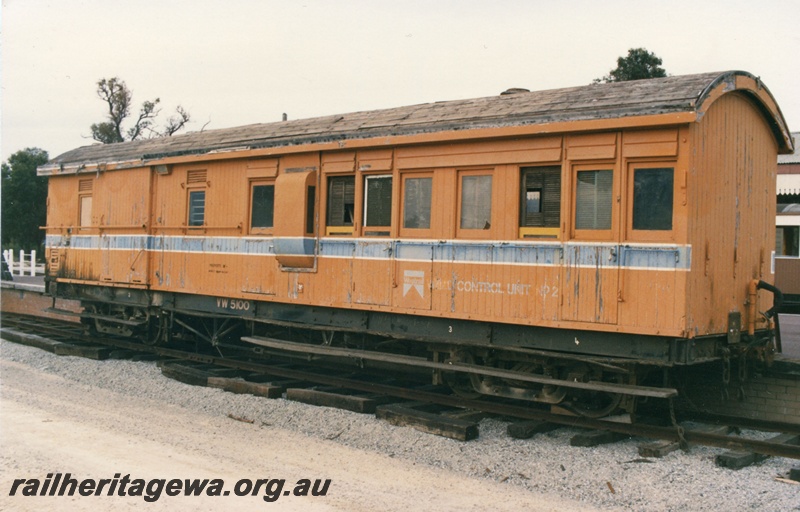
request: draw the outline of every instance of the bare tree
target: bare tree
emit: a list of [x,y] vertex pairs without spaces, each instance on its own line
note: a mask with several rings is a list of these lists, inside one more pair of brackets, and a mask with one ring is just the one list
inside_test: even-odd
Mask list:
[[132,93],[123,80],[115,77],[107,79],[103,78],[97,82],[97,96],[105,102],[108,108],[106,121],[91,125],[92,139],[106,144],[152,138],[170,136],[182,129],[191,119],[189,112],[179,105],[176,109],[176,114],[170,117],[162,129],[158,129],[155,124],[155,120],[161,111],[159,98],[143,102],[132,127],[124,131],[122,125],[131,115]]
[[190,115],[182,106],[178,105],[176,108],[176,115],[171,116],[168,120],[162,132],[163,136],[170,136],[184,127],[191,119]]

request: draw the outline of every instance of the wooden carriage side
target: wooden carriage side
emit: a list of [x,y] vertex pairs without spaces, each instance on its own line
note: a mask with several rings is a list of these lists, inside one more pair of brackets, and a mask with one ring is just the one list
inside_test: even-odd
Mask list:
[[[39,169],[52,178],[48,238],[51,279],[63,283],[208,296],[233,304],[262,301],[573,329],[683,337],[725,333],[729,311],[743,310],[749,281],[769,278],[774,233],[768,217],[774,210],[775,155],[792,147],[784,121],[769,93],[748,73],[730,72],[499,96],[183,135],[171,139],[75,149]],[[545,203],[556,188],[560,195],[558,206]],[[272,209],[266,215],[253,206]]]

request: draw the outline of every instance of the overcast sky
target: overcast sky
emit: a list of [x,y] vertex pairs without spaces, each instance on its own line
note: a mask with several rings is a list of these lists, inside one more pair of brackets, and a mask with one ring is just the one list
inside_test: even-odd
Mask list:
[[585,85],[609,72],[630,47],[645,47],[663,59],[663,67],[672,75],[739,69],[758,75],[777,99],[792,131],[800,128],[800,0],[674,0],[668,1],[594,0],[420,0],[305,0],[2,0],[2,160],[25,147],[40,147],[54,156],[91,142],[89,125],[104,120],[104,103],[95,96],[99,78],[121,77],[133,92],[135,106],[159,96],[165,113],[180,104],[192,114],[191,131],[281,120],[282,112],[294,119],[439,101],[495,95],[512,86],[538,90]]

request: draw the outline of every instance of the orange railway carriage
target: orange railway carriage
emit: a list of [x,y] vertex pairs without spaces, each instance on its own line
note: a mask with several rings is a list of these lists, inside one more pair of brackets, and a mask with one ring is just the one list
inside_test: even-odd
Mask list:
[[[168,138],[77,148],[38,168],[49,179],[47,247],[49,289],[53,296],[83,300],[85,318],[98,330],[163,339],[178,335],[203,337],[215,343],[229,336],[234,319],[246,326],[245,341],[264,344],[266,325],[295,326],[321,331],[327,344],[335,332],[365,340],[413,340],[428,350],[428,359],[488,366],[575,381],[597,379],[581,369],[596,363],[664,367],[715,360],[741,346],[770,351],[771,329],[762,313],[773,301],[756,283],[769,287],[773,276],[776,157],[792,150],[792,139],[777,103],[758,78],[738,70],[536,92],[513,90],[498,96],[191,133]],[[546,401],[541,378],[523,392],[505,380],[504,392]],[[486,391],[486,373],[468,370],[473,388]],[[636,387],[635,370],[605,380]]]

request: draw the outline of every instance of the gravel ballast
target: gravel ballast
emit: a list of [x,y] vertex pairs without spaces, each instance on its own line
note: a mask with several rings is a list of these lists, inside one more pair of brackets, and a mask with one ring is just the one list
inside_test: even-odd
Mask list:
[[[350,498],[336,497],[335,487],[328,498],[303,503],[302,509],[350,510],[358,502],[360,509],[404,510],[409,508],[447,510],[481,510],[483,498],[497,510],[527,506],[526,499],[541,506],[540,510],[628,510],[657,511],[680,510],[758,510],[762,512],[800,510],[800,486],[780,481],[799,461],[777,457],[737,471],[716,467],[715,458],[721,449],[694,446],[690,452],[675,451],[660,459],[641,459],[637,450],[643,439],[632,439],[594,448],[572,448],[569,443],[578,430],[563,428],[525,440],[512,439],[505,434],[508,423],[493,419],[481,420],[479,440],[460,442],[388,424],[371,416],[288,401],[228,393],[218,389],[190,386],[165,378],[154,363],[122,361],[96,361],[55,355],[41,350],[4,341],[0,343],[0,361],[2,365],[0,414],[27,408],[76,422],[96,411],[95,425],[99,430],[123,433],[134,431],[137,439],[168,444],[179,438],[198,436],[197,445],[237,442],[230,432],[240,432],[287,456],[294,446],[321,446],[320,464],[329,464],[328,452],[337,454],[336,466],[346,466],[349,460],[396,461],[399,467],[412,469],[394,478],[415,478],[415,470],[430,490],[422,488],[405,503],[396,496],[409,494],[387,487],[383,499],[379,488],[370,490],[370,496],[358,497],[358,484],[379,469],[350,467],[333,481]],[[0,496],[7,498],[12,478],[45,477],[18,473],[36,468],[19,453],[14,453],[7,424],[3,424],[2,485]],[[18,510],[34,510],[43,503],[13,501]],[[69,388],[86,403],[69,405],[69,393],[54,399]],[[286,435],[301,442],[276,447],[274,440]],[[208,510],[232,508],[232,499],[212,504]],[[283,511],[299,502],[281,501],[269,506]],[[197,468],[196,474],[178,474],[180,478],[202,477],[205,469]],[[71,467],[43,468],[42,472],[71,471]],[[237,471],[236,459],[231,460],[231,475]],[[166,427],[158,416],[170,416]],[[129,467],[108,470],[131,472]]]

